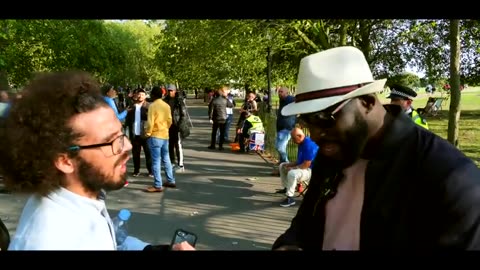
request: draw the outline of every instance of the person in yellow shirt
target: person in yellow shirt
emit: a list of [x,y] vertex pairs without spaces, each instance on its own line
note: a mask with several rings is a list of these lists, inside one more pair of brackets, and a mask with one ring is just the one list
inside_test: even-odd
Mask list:
[[[154,181],[153,186],[148,187],[145,191],[148,192],[162,192],[165,187],[176,188],[176,185],[169,153],[169,129],[172,124],[172,119],[170,106],[161,99],[162,95],[162,91],[160,87],[157,86],[152,89],[151,94],[152,102],[149,107],[147,121],[145,125],[145,134],[147,138],[147,144],[150,149],[152,164],[152,170],[154,177]],[[161,167],[162,161],[165,168],[167,182],[163,185],[161,174]]]

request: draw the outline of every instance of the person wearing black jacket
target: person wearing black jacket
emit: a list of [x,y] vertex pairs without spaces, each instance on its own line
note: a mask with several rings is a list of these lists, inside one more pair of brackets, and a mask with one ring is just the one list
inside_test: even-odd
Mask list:
[[219,95],[213,99],[209,104],[209,111],[208,109],[209,120],[212,125],[211,141],[209,149],[215,149],[216,142],[216,138],[217,130],[220,129],[219,146],[219,150],[223,150],[223,144],[225,140],[225,125],[227,118],[227,112],[226,108],[233,108],[233,104],[227,99],[227,95],[229,94],[230,90],[228,86],[224,86],[218,91]]
[[134,167],[133,176],[136,177],[140,175],[140,158],[142,147],[145,155],[146,165],[148,172],[149,176],[153,177],[152,170],[152,166],[150,150],[148,146],[144,131],[144,124],[147,119],[148,114],[148,108],[149,104],[146,100],[146,93],[144,89],[140,88],[134,91],[132,100],[133,99],[135,103],[130,107],[134,109],[128,111],[126,118],[125,124],[128,129],[129,137],[132,143],[132,151],[133,161]]
[[183,98],[179,96],[176,86],[173,84],[169,84],[167,87],[167,94],[163,100],[168,103],[171,109],[172,119],[172,124],[169,129],[169,155],[173,165],[175,163],[174,170],[184,172],[184,163],[182,142],[179,127],[184,124],[183,121],[186,121],[186,117],[187,113]]
[[284,115],[300,115],[300,120],[310,131],[310,136],[320,147],[314,162],[311,180],[302,203],[290,226],[273,244],[272,250],[411,250],[421,252],[444,249],[453,250],[480,250],[480,171],[473,161],[444,139],[417,125],[396,105],[382,105],[376,93],[382,91],[386,80],[374,80],[363,53],[355,47],[346,46],[326,50],[301,59],[296,101],[281,110]]

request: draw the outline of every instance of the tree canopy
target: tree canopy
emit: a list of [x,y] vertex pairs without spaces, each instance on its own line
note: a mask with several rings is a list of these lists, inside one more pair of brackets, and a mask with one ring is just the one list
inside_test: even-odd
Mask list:
[[[426,77],[420,81],[410,78],[409,82],[416,84],[441,84],[447,81],[449,74],[450,49],[448,20],[350,20],[327,19],[323,20],[169,20],[165,21],[139,20],[115,21],[91,20],[0,20],[0,85],[2,89],[14,85],[23,86],[35,73],[54,70],[77,69],[89,71],[95,75],[103,82],[108,82],[114,85],[151,85],[178,82],[182,88],[200,88],[229,83],[237,87],[249,87],[255,89],[265,89],[267,85],[267,49],[271,48],[272,70],[272,85],[295,85],[299,61],[306,55],[337,46],[349,45],[358,47],[364,52],[375,76],[379,78],[397,78],[405,73],[407,67],[425,71]],[[460,69],[461,83],[476,84],[480,81],[480,24],[478,20],[460,20],[459,32],[462,51]]]

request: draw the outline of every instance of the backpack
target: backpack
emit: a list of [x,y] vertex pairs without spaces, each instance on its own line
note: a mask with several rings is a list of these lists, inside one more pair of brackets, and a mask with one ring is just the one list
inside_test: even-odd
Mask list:
[[187,121],[183,120],[181,121],[180,122],[178,127],[179,129],[180,136],[182,140],[186,138],[190,135],[190,127],[188,125]]

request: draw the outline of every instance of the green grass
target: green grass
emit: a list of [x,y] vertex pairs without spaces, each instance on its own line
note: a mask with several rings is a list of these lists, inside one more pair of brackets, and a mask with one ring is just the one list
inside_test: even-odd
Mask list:
[[[468,111],[462,111],[460,119],[459,136],[459,148],[463,153],[469,157],[475,162],[477,166],[480,166],[480,128],[478,119],[480,119],[480,110],[472,110]],[[428,119],[429,127],[431,131],[445,139],[447,138],[448,122],[448,111],[443,111],[434,118]]]
[[[480,87],[470,87],[463,91],[462,90],[461,103],[461,110],[469,111],[472,110],[480,110]],[[414,108],[424,108],[429,97],[422,89],[418,94],[413,103]],[[447,102],[442,103],[442,110],[448,110],[450,105],[450,97]],[[380,98],[382,102],[388,103],[391,101],[385,98],[385,95],[381,94]],[[432,97],[440,97],[443,95],[440,93],[435,93]],[[446,96],[445,94],[442,96]]]

